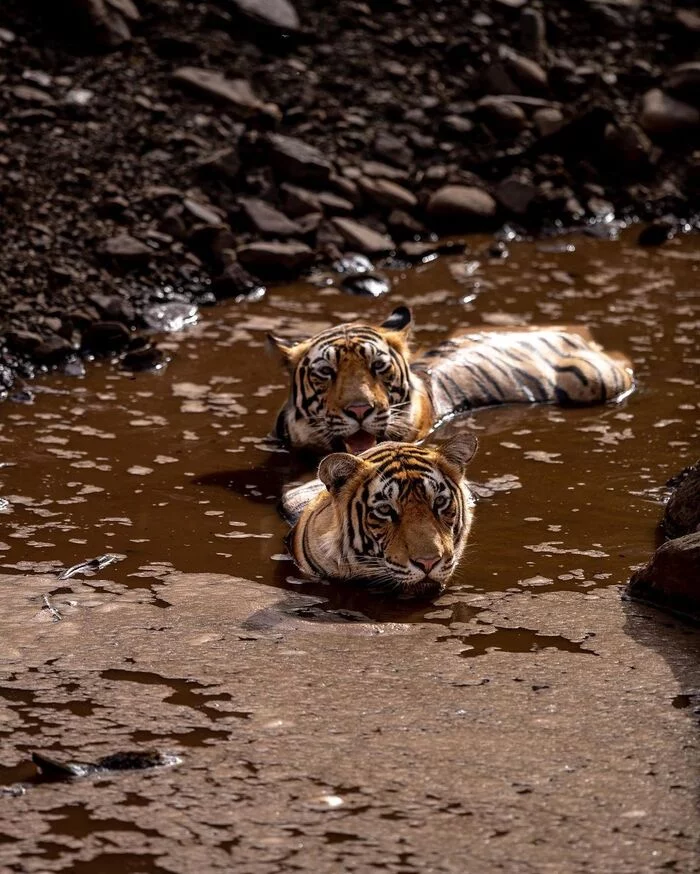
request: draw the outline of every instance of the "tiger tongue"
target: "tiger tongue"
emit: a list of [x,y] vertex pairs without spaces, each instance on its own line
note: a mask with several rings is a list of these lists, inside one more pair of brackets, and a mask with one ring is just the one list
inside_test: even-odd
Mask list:
[[352,454],[360,454],[376,445],[376,437],[362,430],[360,430],[355,433],[345,438],[345,445],[348,452]]

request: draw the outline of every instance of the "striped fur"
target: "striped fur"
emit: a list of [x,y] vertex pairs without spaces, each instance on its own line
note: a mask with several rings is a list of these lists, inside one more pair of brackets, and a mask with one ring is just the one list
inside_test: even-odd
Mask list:
[[309,576],[339,581],[362,580],[377,588],[412,597],[437,592],[453,573],[465,548],[473,517],[473,502],[465,476],[465,469],[476,448],[476,437],[462,433],[442,445],[434,446],[387,442],[356,456],[346,453],[335,453],[324,458],[319,468],[320,484],[310,490],[308,484],[285,495],[284,503],[288,518],[299,514],[288,540],[291,553],[299,568]]
[[[451,338],[416,359],[407,346],[412,317],[407,307],[399,307],[378,327],[355,323],[333,327],[296,346],[286,346],[274,338],[269,338],[292,376],[291,392],[277,419],[276,436],[289,445],[321,452],[344,450],[356,453],[387,440],[414,441],[424,438],[439,422],[459,412],[494,404],[533,402],[569,405],[591,404],[623,399],[635,386],[629,362],[621,356],[604,352],[586,329],[578,326],[542,326],[508,329],[483,329]],[[371,410],[361,420],[352,413],[359,406]]]

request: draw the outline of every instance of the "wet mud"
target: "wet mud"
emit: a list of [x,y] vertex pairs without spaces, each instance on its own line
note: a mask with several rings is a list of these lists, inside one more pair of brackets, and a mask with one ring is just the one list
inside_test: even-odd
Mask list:
[[[203,309],[198,324],[161,342],[173,361],[158,373],[126,374],[105,363],[90,366],[85,377],[53,376],[0,409],[0,639],[3,755],[0,763],[0,863],[10,871],[159,871],[226,870],[403,871],[562,870],[625,871],[696,870],[698,633],[645,607],[622,602],[620,588],[654,546],[666,480],[697,458],[700,444],[700,250],[697,236],[679,237],[660,249],[640,249],[624,234],[621,241],[579,237],[509,245],[507,258],[490,259],[487,239],[471,238],[467,254],[386,270],[392,290],[379,299],[353,297],[324,281],[275,289],[262,301]],[[603,345],[631,357],[639,388],[620,404],[580,409],[525,406],[478,411],[447,425],[476,432],[481,447],[470,469],[478,502],[472,538],[462,565],[445,594],[433,603],[403,601],[301,579],[285,553],[277,502],[283,488],[313,476],[313,460],[294,458],[265,440],[285,393],[285,377],[263,350],[266,331],[298,339],[345,318],[379,319],[402,301],[414,308],[417,346],[430,346],[455,329],[485,325],[577,322],[588,325]],[[32,751],[63,761],[95,761],[119,751],[141,749],[181,756],[178,768],[92,775],[70,784],[33,784]]]

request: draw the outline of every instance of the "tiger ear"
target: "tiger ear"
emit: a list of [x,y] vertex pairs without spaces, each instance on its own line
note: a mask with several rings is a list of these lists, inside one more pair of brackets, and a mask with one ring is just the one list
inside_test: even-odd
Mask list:
[[277,358],[281,365],[287,370],[291,369],[292,355],[292,347],[285,344],[283,340],[268,332],[266,338],[266,347],[267,351]]
[[336,494],[358,470],[364,466],[365,462],[356,456],[346,453],[334,453],[325,457],[319,465],[318,476],[331,494]]
[[459,468],[463,474],[467,466],[476,452],[478,444],[477,438],[472,434],[464,432],[456,435],[438,446],[437,450],[445,460]]
[[409,307],[402,305],[395,308],[381,325],[382,328],[394,331],[402,331],[407,334],[412,326],[412,313]]

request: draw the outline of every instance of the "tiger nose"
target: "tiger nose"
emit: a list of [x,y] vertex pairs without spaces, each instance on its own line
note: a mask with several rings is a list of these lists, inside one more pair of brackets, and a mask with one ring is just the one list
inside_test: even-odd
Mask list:
[[350,404],[344,408],[345,413],[360,422],[375,408],[372,405],[362,402]]
[[429,557],[414,557],[410,560],[419,567],[425,574],[429,574],[433,568],[439,561],[439,556],[431,556]]

